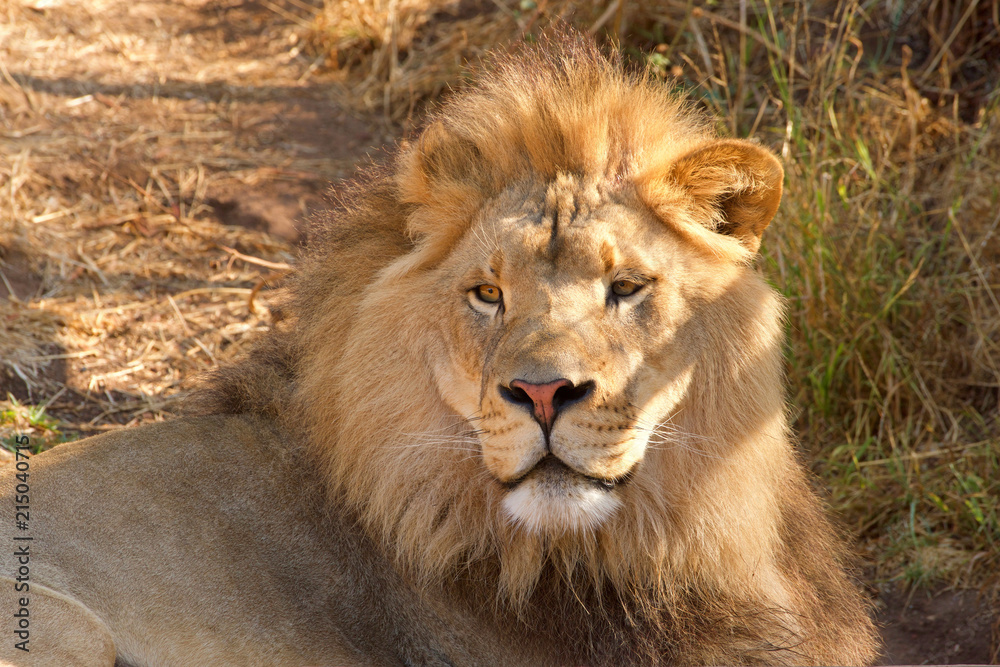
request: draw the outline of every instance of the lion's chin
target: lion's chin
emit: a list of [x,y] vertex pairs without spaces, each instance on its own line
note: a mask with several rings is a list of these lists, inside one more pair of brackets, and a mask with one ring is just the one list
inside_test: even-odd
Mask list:
[[594,530],[614,515],[622,503],[614,483],[606,482],[577,473],[552,456],[547,456],[509,490],[503,501],[504,510],[516,524],[533,533],[556,535],[568,532],[585,532]]

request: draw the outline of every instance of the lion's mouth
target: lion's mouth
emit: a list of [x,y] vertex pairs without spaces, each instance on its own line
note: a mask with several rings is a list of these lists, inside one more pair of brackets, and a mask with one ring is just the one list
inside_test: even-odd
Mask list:
[[633,475],[631,470],[624,475],[616,478],[607,478],[588,475],[575,470],[553,454],[546,454],[538,463],[519,477],[505,482],[499,482],[508,490],[514,490],[526,480],[531,478],[540,484],[554,489],[573,486],[583,482],[605,492],[610,492],[629,481]]

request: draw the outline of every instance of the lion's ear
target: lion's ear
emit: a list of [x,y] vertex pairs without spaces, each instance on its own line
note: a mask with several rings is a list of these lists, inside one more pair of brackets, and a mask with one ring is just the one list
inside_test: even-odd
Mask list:
[[750,252],[758,251],[761,236],[776,212],[782,195],[783,169],[777,158],[769,151],[749,141],[732,139],[716,141],[686,154],[672,165],[666,180],[686,194],[696,220],[714,232],[734,237]]
[[401,200],[407,204],[415,204],[419,207],[409,218],[407,228],[412,238],[430,238],[453,239],[464,230],[483,199],[484,183],[482,160],[474,143],[453,133],[439,120],[426,128],[417,140],[402,147],[396,178]]

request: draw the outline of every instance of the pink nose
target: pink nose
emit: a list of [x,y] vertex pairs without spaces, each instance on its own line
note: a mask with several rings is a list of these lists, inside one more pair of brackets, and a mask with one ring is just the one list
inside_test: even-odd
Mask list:
[[534,418],[542,427],[546,434],[550,431],[557,414],[556,395],[559,389],[563,387],[572,387],[573,383],[566,379],[559,379],[552,382],[541,384],[534,384],[519,380],[515,380],[511,383],[511,387],[523,391],[532,403],[532,413]]

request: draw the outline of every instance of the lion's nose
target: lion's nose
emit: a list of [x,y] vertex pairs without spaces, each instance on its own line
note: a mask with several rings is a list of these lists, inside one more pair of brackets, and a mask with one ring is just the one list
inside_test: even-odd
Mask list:
[[560,409],[567,405],[581,400],[593,390],[595,382],[589,381],[576,385],[568,379],[561,378],[547,383],[532,383],[519,379],[511,382],[509,387],[500,386],[500,396],[513,403],[531,407],[533,417],[543,429],[547,437]]

